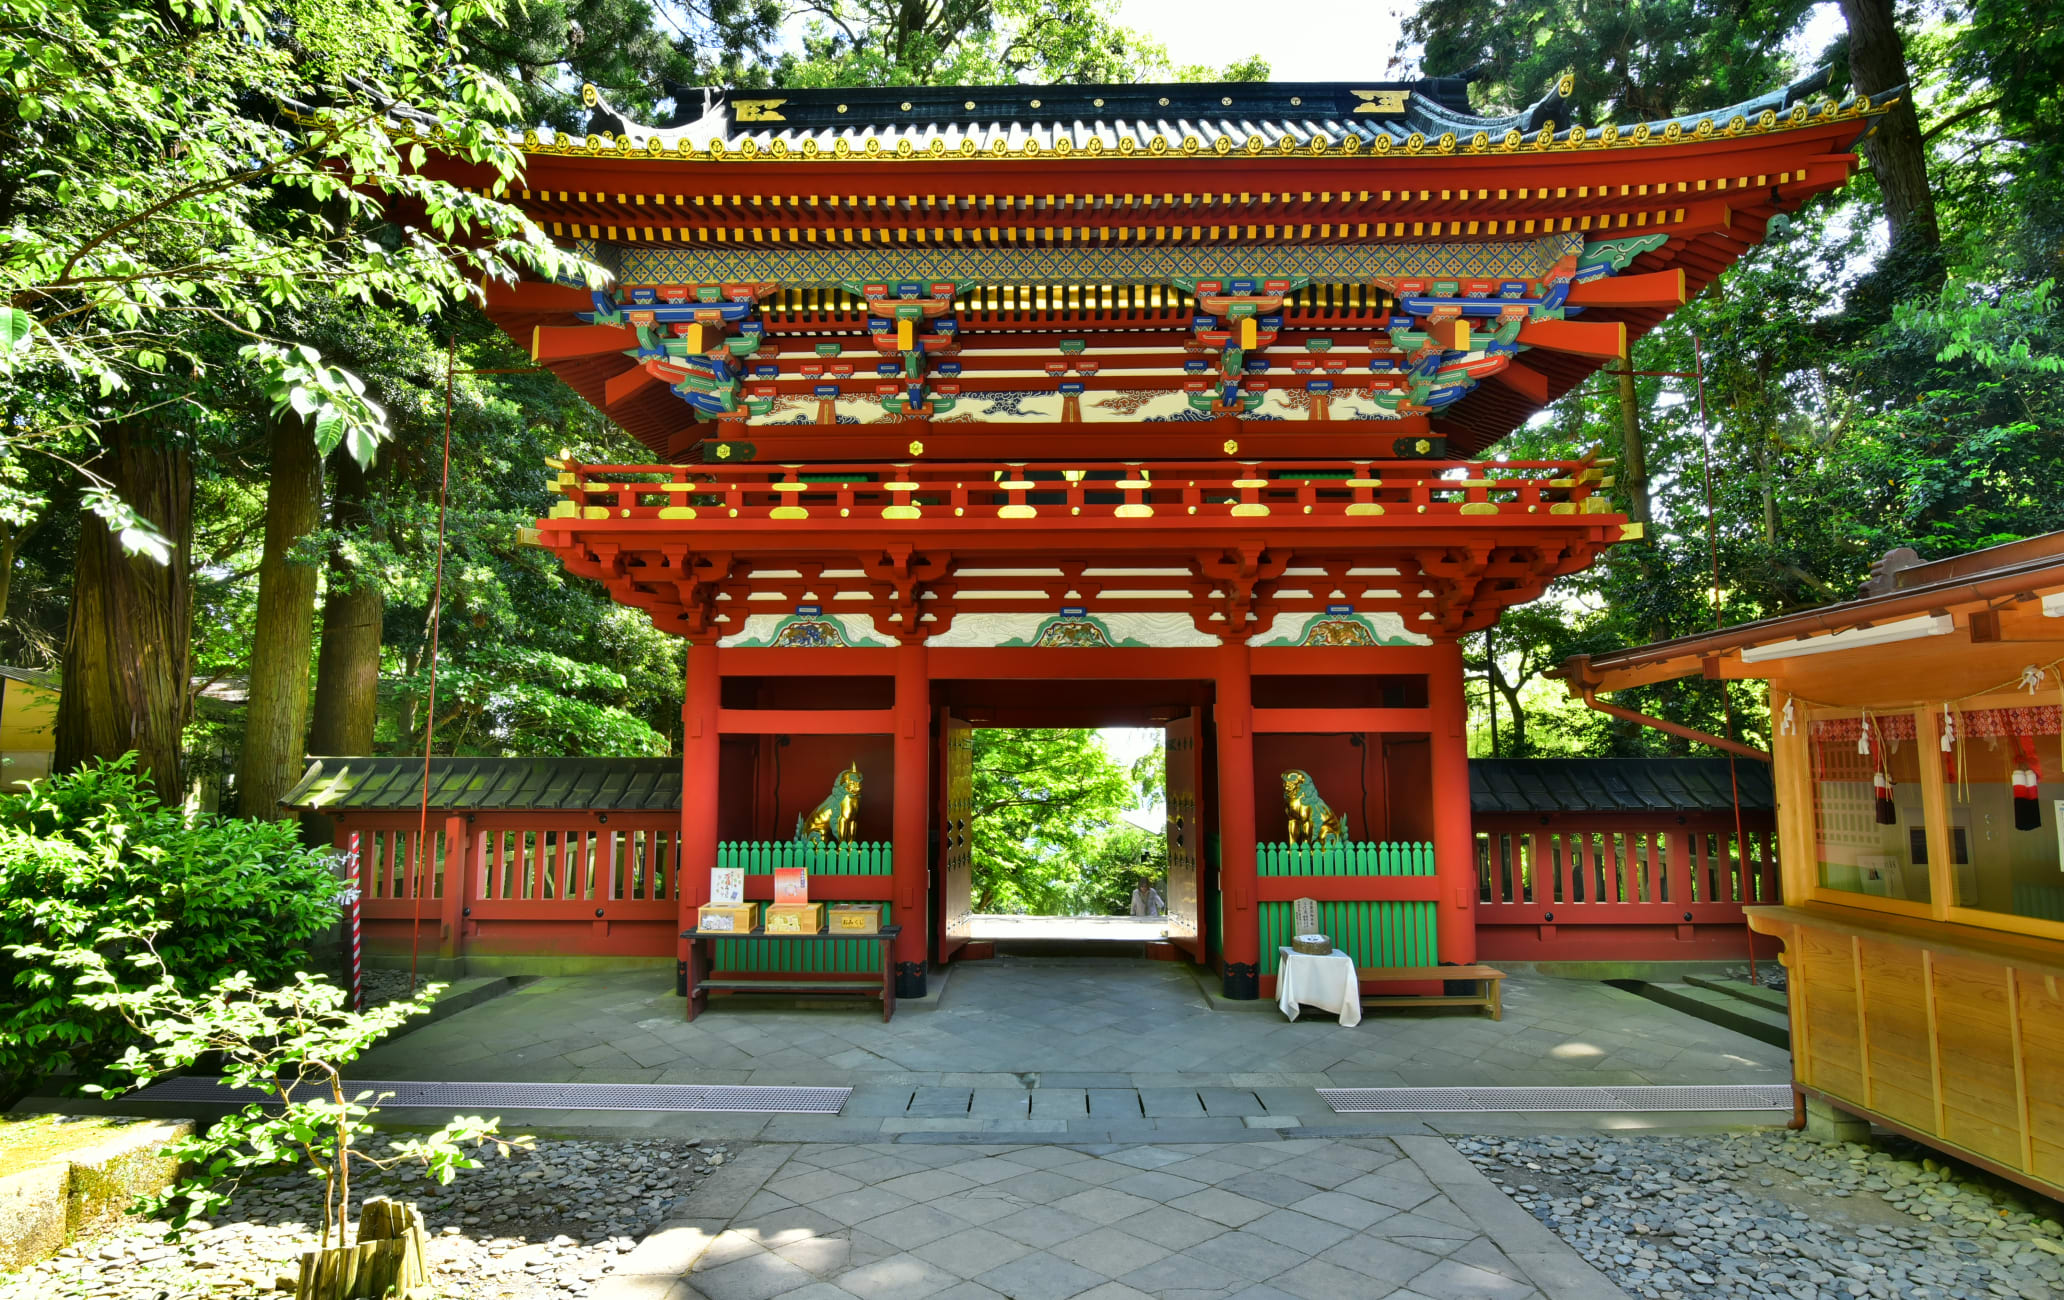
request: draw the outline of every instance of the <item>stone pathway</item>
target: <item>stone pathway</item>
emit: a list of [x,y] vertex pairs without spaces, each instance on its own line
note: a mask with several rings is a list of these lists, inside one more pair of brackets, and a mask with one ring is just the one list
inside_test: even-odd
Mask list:
[[751,1150],[697,1187],[680,1218],[643,1242],[594,1293],[598,1300],[1141,1300],[1621,1300],[1622,1293],[1437,1137],[1083,1147],[856,1144],[762,1145]]
[[870,1088],[1134,1088],[1645,1084],[1788,1081],[1785,1052],[1599,983],[1519,976],[1506,981],[1504,1020],[1451,1012],[1385,1012],[1350,1030],[1316,1016],[1286,1022],[1273,1006],[1211,999],[1187,966],[1142,960],[1001,959],[955,967],[935,1000],[903,1004],[887,1025],[856,1000],[772,1007],[749,998],[721,999],[693,1024],[685,1023],[668,974],[643,972],[545,979],[416,1031],[366,1056],[355,1070],[361,1077],[402,1079],[847,1085]]

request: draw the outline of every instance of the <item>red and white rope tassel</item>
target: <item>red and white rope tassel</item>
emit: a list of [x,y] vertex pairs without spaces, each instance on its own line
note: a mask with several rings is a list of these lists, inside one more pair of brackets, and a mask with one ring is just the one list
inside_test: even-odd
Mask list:
[[347,885],[348,950],[347,954],[350,1006],[352,1011],[363,1011],[365,1002],[363,978],[361,862],[360,849],[360,832],[353,831],[348,834],[346,859]]

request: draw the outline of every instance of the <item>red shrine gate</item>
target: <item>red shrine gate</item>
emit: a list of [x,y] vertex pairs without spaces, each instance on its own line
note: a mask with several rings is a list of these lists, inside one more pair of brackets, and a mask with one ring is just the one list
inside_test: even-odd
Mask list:
[[[1371,468],[1262,461],[1227,470],[1058,467],[999,481],[982,466],[902,467],[939,488],[855,468],[802,475],[782,467],[671,468],[564,466],[562,489],[578,511],[540,522],[540,541],[689,639],[682,819],[687,891],[706,888],[693,869],[722,843],[778,840],[851,761],[865,778],[861,838],[892,844],[894,914],[924,916],[937,879],[933,951],[922,926],[906,927],[897,956],[914,991],[929,956],[949,960],[964,937],[968,860],[964,765],[971,725],[1177,725],[1178,753],[1190,764],[1181,854],[1193,863],[1215,827],[1218,871],[1201,875],[1196,911],[1222,918],[1211,959],[1237,994],[1265,990],[1261,912],[1301,895],[1345,903],[1430,905],[1442,960],[1473,960],[1475,892],[1460,651],[1453,638],[1585,563],[1623,532],[1623,519],[1586,508],[1600,474],[1580,462],[1470,466],[1423,460]],[[1256,843],[1284,838],[1280,771],[1311,770],[1360,838],[1430,843],[1434,876],[1257,876]],[[690,550],[666,502],[707,495],[738,503],[711,509]],[[781,798],[748,798],[779,762]],[[894,531],[911,541],[883,541],[884,511],[903,509]]]
[[[1290,898],[1320,898],[1364,966],[1472,961],[1476,899],[1459,638],[1640,532],[1612,510],[1603,462],[1467,461],[1629,346],[1756,242],[1785,209],[1842,184],[1889,99],[1813,103],[1813,79],[1710,116],[1628,126],[1568,127],[1567,84],[1519,115],[1477,117],[1460,80],[1392,84],[1016,87],[706,93],[663,127],[628,122],[595,96],[585,137],[526,132],[527,188],[509,196],[605,273],[598,283],[490,285],[490,317],[651,451],[654,464],[559,463],[537,541],[689,643],[674,904],[685,924],[720,862],[762,862],[848,763],[863,772],[862,849],[827,854],[817,880],[830,897],[883,901],[905,925],[896,955],[906,994],[964,941],[971,848],[965,761],[973,725],[1161,724],[1171,735],[1171,857],[1186,864],[1176,903],[1232,996],[1265,993]],[[1281,770],[1307,769],[1361,840],[1393,841],[1349,870],[1282,845]],[[443,154],[433,168],[485,186],[487,173]]]

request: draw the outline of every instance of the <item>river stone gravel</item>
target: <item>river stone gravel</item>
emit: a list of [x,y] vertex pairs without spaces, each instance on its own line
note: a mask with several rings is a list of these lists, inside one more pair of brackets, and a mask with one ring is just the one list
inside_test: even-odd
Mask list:
[[2064,1295],[2064,1206],[1968,1167],[1941,1160],[1902,1138],[1831,1144],[1781,1130],[1719,1136],[1463,1138],[1454,1143],[1485,1174],[1631,1295],[1661,1300],[1764,1296],[1811,1300],[1869,1297],[1925,1300],[2054,1299]]
[[[361,1196],[386,1196],[416,1204],[425,1217],[438,1294],[468,1300],[558,1300],[585,1295],[640,1238],[673,1214],[695,1184],[730,1157],[730,1146],[686,1140],[600,1141],[543,1140],[504,1159],[484,1154],[482,1164],[443,1188],[404,1168],[353,1179],[354,1215]],[[213,1224],[191,1228],[176,1245],[165,1240],[165,1224],[130,1219],[111,1232],[79,1241],[46,1262],[0,1279],[0,1300],[234,1300],[292,1292],[300,1254],[315,1246],[311,1213],[321,1200],[321,1185],[304,1171],[248,1181]]]

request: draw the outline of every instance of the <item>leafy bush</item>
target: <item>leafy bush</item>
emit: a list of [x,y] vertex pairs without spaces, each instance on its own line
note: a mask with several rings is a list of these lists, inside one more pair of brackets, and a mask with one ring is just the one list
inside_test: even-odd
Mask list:
[[350,1090],[340,1070],[410,1017],[427,1013],[443,985],[431,985],[413,999],[352,1013],[342,989],[300,973],[284,988],[266,989],[241,972],[195,996],[175,985],[144,932],[121,936],[134,944],[125,964],[150,980],[144,988],[122,989],[107,960],[91,949],[73,949],[63,958],[78,971],[81,1004],[122,1017],[149,1046],[130,1045],[112,1072],[131,1076],[128,1083],[106,1091],[122,1092],[190,1067],[205,1054],[221,1059],[224,1086],[270,1093],[271,1103],[248,1105],[165,1150],[187,1171],[175,1187],[141,1202],[140,1212],[167,1218],[174,1240],[195,1218],[222,1210],[244,1177],[305,1163],[323,1186],[322,1247],[349,1245],[352,1170],[420,1163],[431,1180],[447,1185],[459,1170],[479,1167],[467,1149],[489,1146],[503,1156],[529,1139],[500,1137],[499,1120],[459,1116],[431,1135],[389,1143],[384,1157],[359,1147],[380,1101],[392,1095]]
[[134,1034],[114,1012],[78,1004],[77,964],[64,954],[97,949],[115,970],[132,971],[133,963],[120,960],[138,934],[151,935],[168,977],[183,989],[205,989],[242,970],[263,986],[284,984],[306,959],[308,941],[338,918],[338,889],[329,855],[300,847],[293,823],[261,823],[189,814],[162,804],[139,778],[130,756],[37,783],[23,794],[0,796],[0,1106],[12,1100],[43,1076],[68,1070],[90,1078],[125,1051]]

